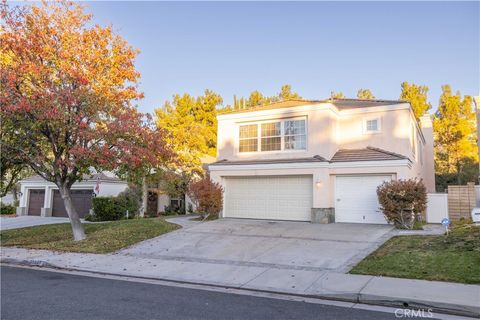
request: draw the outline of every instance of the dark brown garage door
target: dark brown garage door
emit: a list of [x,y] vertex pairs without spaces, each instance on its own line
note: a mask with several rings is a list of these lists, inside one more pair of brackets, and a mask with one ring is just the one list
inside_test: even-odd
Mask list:
[[[92,196],[93,190],[87,189],[89,190],[71,190],[73,204],[80,218],[84,218],[89,212],[92,206]],[[54,190],[53,201],[52,216],[57,217],[68,217],[63,201],[60,194],[58,190]]]
[[43,189],[30,189],[29,194],[28,215],[40,216],[41,212],[42,207],[43,209],[44,204],[45,194],[45,190]]

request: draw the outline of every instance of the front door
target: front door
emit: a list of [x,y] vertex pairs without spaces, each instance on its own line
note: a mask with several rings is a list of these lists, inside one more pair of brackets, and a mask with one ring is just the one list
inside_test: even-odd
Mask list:
[[156,215],[158,210],[158,194],[154,192],[150,192],[148,193],[147,210],[146,214],[150,216],[152,215]]

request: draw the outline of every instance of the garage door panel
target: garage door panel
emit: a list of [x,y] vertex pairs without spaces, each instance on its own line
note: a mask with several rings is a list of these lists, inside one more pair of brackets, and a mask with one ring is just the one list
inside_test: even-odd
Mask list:
[[29,192],[28,214],[28,215],[39,216],[41,215],[41,209],[44,207],[45,191],[44,189],[30,189]]
[[[80,218],[84,218],[88,214],[90,209],[92,206],[92,196],[93,190],[89,189],[82,190],[71,190],[72,201],[75,208]],[[63,201],[60,194],[58,190],[54,190],[53,197],[53,201],[52,216],[57,217],[68,217]]]
[[376,191],[377,187],[385,181],[392,180],[390,175],[367,175],[363,176],[336,176],[335,201],[335,218],[336,222],[369,223],[374,223],[383,224],[387,223],[383,215],[380,211]]
[[276,176],[274,177],[230,177],[226,178],[226,185],[225,216],[228,217],[283,220],[292,220],[309,221],[312,204],[312,176]]

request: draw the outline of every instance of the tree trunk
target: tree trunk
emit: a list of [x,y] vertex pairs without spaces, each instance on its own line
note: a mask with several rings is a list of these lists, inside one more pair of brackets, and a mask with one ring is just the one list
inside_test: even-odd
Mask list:
[[147,209],[148,201],[148,189],[146,181],[146,177],[143,177],[142,180],[142,203],[141,207],[139,211],[139,216],[143,218]]
[[69,217],[71,223],[74,241],[78,241],[86,239],[86,236],[84,230],[77,212],[73,204],[70,189],[63,185],[59,185],[59,191],[64,203],[65,208]]

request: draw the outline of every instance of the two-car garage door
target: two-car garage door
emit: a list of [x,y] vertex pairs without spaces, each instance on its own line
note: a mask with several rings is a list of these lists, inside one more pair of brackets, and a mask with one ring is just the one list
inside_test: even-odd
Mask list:
[[261,176],[257,177],[229,177],[225,178],[225,205],[224,214],[227,217],[261,219],[310,221],[312,202],[312,176]]

